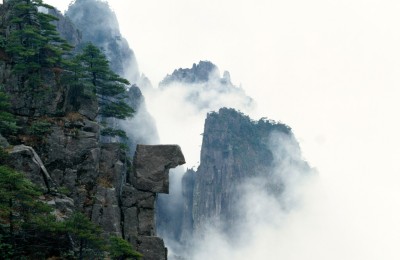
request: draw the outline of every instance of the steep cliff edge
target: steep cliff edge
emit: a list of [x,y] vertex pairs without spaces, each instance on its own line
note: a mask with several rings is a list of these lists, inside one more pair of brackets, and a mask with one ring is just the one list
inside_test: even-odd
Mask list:
[[234,234],[238,225],[242,220],[243,214],[240,207],[241,200],[245,196],[244,185],[248,182],[254,180],[261,185],[261,189],[269,194],[280,206],[284,210],[290,210],[292,206],[287,200],[292,188],[291,182],[296,179],[309,174],[311,170],[308,164],[302,159],[299,146],[290,128],[284,124],[265,119],[254,121],[247,116],[232,109],[223,108],[216,112],[209,113],[205,122],[200,164],[197,170],[188,170],[182,180],[184,203],[183,220],[181,230],[181,241],[187,241],[194,236],[203,233],[208,226],[217,226],[220,231],[229,234]]

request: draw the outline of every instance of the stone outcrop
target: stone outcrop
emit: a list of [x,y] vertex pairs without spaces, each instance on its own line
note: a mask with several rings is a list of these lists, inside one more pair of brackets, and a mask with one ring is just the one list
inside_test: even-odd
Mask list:
[[168,170],[177,166],[185,163],[181,150],[175,146],[165,145],[148,146],[138,145],[134,159],[134,175],[131,179],[134,186],[142,190],[157,193],[168,193],[169,189],[169,185],[168,178],[165,178],[165,175],[168,175]]
[[186,162],[179,146],[173,145],[156,145],[152,146],[144,145],[138,145],[134,158],[133,165],[133,173],[129,176],[127,184],[123,186],[121,198],[123,219],[123,230],[125,238],[136,246],[139,252],[141,252],[145,255],[143,259],[153,260],[158,260],[167,259],[167,253],[162,239],[156,237],[155,222],[155,201],[157,193],[168,193],[168,170]]
[[9,162],[13,165],[16,170],[26,173],[28,178],[34,183],[40,187],[48,192],[55,191],[56,185],[50,176],[47,170],[42,161],[36,152],[32,147],[23,145],[18,145],[13,147],[9,152]]

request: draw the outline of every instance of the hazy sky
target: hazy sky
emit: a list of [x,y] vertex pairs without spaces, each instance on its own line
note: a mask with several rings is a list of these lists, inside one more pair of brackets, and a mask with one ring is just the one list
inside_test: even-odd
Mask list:
[[[298,252],[298,258],[277,254],[280,259],[400,259],[399,245],[400,237],[400,132],[399,114],[400,110],[400,0],[284,0],[280,1],[260,0],[149,0],[143,1],[109,0],[110,4],[117,14],[123,36],[127,38],[137,57],[141,72],[145,73],[155,85],[167,74],[180,67],[191,67],[192,63],[205,59],[214,62],[220,69],[230,71],[233,83],[237,85],[241,84],[247,94],[256,99],[259,107],[252,117],[266,116],[290,125],[299,140],[305,157],[311,165],[317,167],[321,177],[321,205],[325,205],[323,209],[316,206],[307,214],[301,215],[310,233],[296,225],[276,241],[284,243],[288,242],[294,256]],[[303,252],[296,243],[295,238],[318,248],[323,248],[317,258]],[[64,10],[68,4],[68,0],[46,1]]]

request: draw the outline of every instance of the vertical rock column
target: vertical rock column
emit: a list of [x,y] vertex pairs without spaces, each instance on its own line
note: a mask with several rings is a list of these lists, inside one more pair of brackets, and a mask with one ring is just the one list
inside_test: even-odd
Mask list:
[[134,245],[138,251],[144,255],[143,260],[163,260],[167,259],[167,250],[162,239],[156,236],[155,225],[155,199],[157,193],[169,193],[169,169],[173,168],[186,162],[179,146],[175,145],[138,145],[134,156],[133,165],[133,173],[128,177],[127,184],[123,186],[121,199],[123,220],[123,236]]

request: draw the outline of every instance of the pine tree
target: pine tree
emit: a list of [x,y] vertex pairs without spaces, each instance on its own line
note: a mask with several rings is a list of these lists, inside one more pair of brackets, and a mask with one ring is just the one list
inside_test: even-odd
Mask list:
[[103,136],[108,136],[113,137],[118,136],[123,139],[127,139],[125,132],[122,130],[107,126],[107,119],[110,118],[125,119],[133,116],[134,110],[123,100],[126,96],[126,91],[129,81],[121,77],[112,71],[109,66],[109,62],[101,50],[91,43],[89,43],[83,48],[82,53],[76,56],[70,64],[70,75],[68,81],[71,82],[74,89],[74,93],[78,95],[83,95],[87,97],[91,95],[95,96],[97,98],[99,106],[99,119],[103,124],[103,128],[101,132]]
[[109,240],[110,241],[108,250],[111,258],[116,260],[133,259],[141,259],[143,255],[135,251],[132,246],[129,242],[119,237],[115,236],[111,236]]
[[[14,258],[19,258],[23,255],[30,254],[36,255],[45,253],[45,249],[44,244],[51,243],[47,236],[38,236],[38,233],[48,231],[52,228],[54,229],[57,225],[54,217],[51,213],[52,209],[46,204],[42,202],[38,199],[41,194],[40,190],[32,183],[21,174],[6,166],[0,164],[0,245],[3,249],[0,255],[2,259],[12,256]],[[40,246],[42,252],[35,252],[39,241],[43,242]]]
[[56,26],[51,23],[58,19],[51,15],[38,11],[39,7],[54,9],[54,7],[43,3],[42,0],[10,0],[6,2],[11,14],[6,17],[5,25],[9,28],[9,33],[3,33],[2,42],[6,52],[9,56],[14,67],[14,71],[23,75],[22,81],[28,79],[31,87],[38,87],[41,83],[41,76],[40,71],[44,68],[53,68],[61,65],[63,60],[62,56],[72,48],[65,40],[61,39],[56,29]]
[[69,233],[74,241],[76,242],[76,247],[78,248],[78,252],[76,254],[77,259],[86,259],[90,258],[94,259],[96,255],[98,257],[103,255],[105,248],[105,241],[101,237],[101,229],[92,222],[82,213],[76,212],[67,220],[64,224],[65,231]]
[[120,119],[124,119],[128,117],[132,117],[134,112],[132,108],[122,100],[126,97],[126,88],[129,83],[129,81],[116,74],[110,69],[108,60],[104,54],[97,47],[90,43],[83,49],[83,53],[77,57],[77,61],[81,64],[84,70],[82,77],[83,81],[87,83],[90,82],[94,92],[98,98],[100,107],[99,115],[105,118],[111,117]]
[[4,91],[2,86],[0,86],[0,134],[5,135],[11,134],[16,132],[17,129],[16,122],[14,115],[10,113],[10,106],[9,99],[5,92]]

